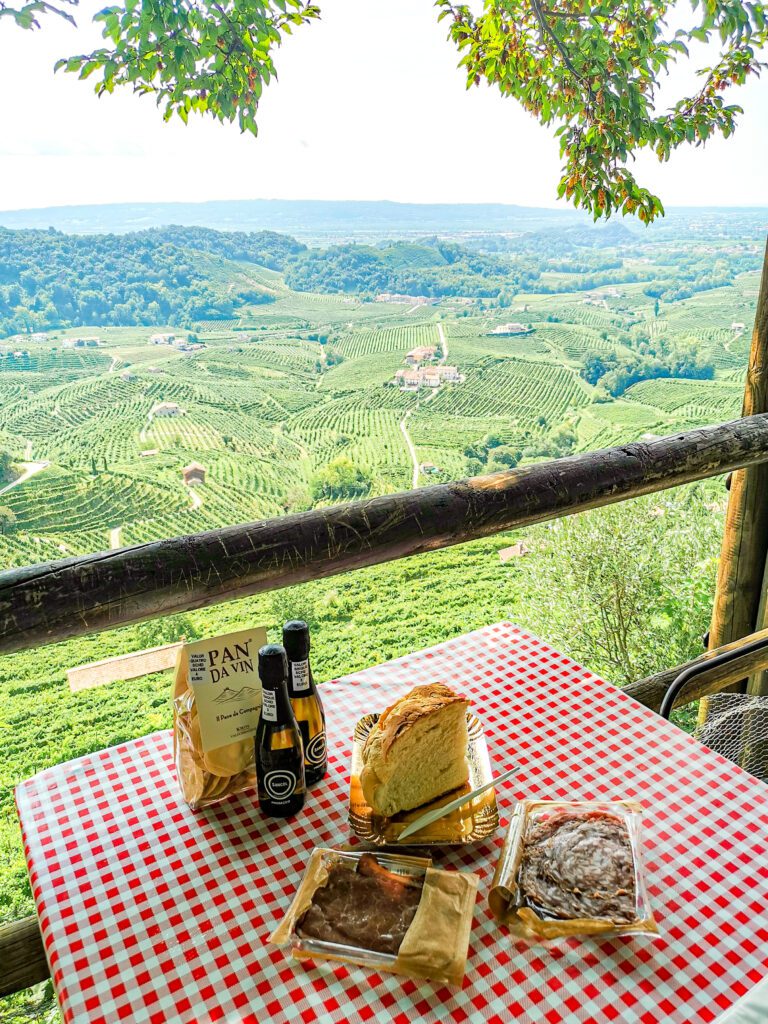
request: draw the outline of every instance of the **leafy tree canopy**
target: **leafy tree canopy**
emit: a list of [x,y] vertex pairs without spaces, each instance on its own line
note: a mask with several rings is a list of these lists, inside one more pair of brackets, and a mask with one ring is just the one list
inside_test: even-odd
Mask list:
[[10,453],[0,450],[0,485],[13,479],[14,475],[14,469],[12,459]]
[[[666,18],[675,5],[667,0],[485,0],[481,14],[451,0],[435,0],[439,21],[447,20],[449,37],[457,47],[468,86],[488,82],[516,99],[544,125],[554,126],[564,163],[557,193],[600,218],[618,211],[649,222],[664,211],[660,199],[639,183],[627,165],[637,152],[649,148],[663,161],[682,143],[704,144],[712,135],[730,136],[742,109],[725,101],[727,91],[764,67],[757,54],[768,41],[768,5],[757,0],[692,0],[685,26],[672,30]],[[185,123],[193,111],[238,124],[243,131],[257,132],[256,116],[263,89],[276,74],[273,51],[295,28],[320,17],[320,7],[305,0],[125,0],[98,13],[106,45],[93,52],[60,60],[57,65],[84,78],[96,75],[96,92],[103,95],[124,84],[138,92],[154,95],[166,119],[179,115]],[[666,109],[657,108],[660,79],[677,61],[690,59],[689,44],[719,40],[721,53],[713,65],[697,69],[702,83],[691,95],[682,96]],[[73,21],[70,9],[78,0],[30,0],[16,8],[0,0],[0,12],[24,28],[38,27],[40,14],[55,13]]]
[[[666,0],[485,0],[483,13],[475,17],[467,5],[437,0],[441,19],[449,19],[450,35],[460,50],[468,86],[488,80],[505,95],[513,96],[544,125],[555,125],[564,165],[557,193],[598,217],[618,211],[649,221],[664,211],[660,199],[638,183],[626,164],[639,150],[650,149],[664,162],[681,143],[703,144],[713,134],[731,135],[742,109],[726,103],[724,93],[763,67],[756,54],[768,41],[768,5],[737,0],[692,0],[687,25],[671,32],[666,17],[676,5]],[[656,110],[661,77],[677,62],[689,57],[689,44],[720,39],[720,58],[711,66],[698,69],[702,85],[691,95],[682,96],[667,110]]]
[[212,280],[212,263],[208,256],[280,269],[306,247],[293,238],[271,232],[231,233],[188,227],[170,227],[120,235],[71,236],[54,231],[0,229],[0,338],[10,334],[43,330],[56,326],[156,324],[179,324],[193,320],[234,316],[243,305],[273,301],[271,293],[260,284],[243,282],[226,288]]
[[365,472],[346,456],[339,456],[330,462],[312,478],[312,496],[316,501],[328,500],[351,499],[361,497],[368,493],[371,485],[370,479]]
[[641,354],[623,357],[614,353],[605,355],[589,353],[580,374],[590,384],[600,384],[614,397],[618,397],[634,384],[644,380],[664,378],[700,379],[711,380],[714,376],[714,365],[702,359],[694,348],[688,349],[672,348],[668,351],[657,355]]
[[7,506],[0,506],[0,535],[5,534],[5,532],[13,527],[16,522],[16,516],[13,510]]

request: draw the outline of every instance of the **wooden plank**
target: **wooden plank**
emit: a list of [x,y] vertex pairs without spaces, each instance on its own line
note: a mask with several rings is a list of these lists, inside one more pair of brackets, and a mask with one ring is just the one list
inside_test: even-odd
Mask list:
[[[761,587],[761,592],[756,621],[756,629],[768,628],[768,555],[767,557]],[[762,670],[750,676],[747,681],[746,692],[756,696],[768,696],[768,671]]]
[[97,687],[118,680],[129,680],[175,667],[177,654],[183,644],[177,642],[93,662],[71,668],[66,671],[70,692],[76,692]]
[[0,925],[0,997],[22,990],[49,978],[49,970],[37,919],[34,915],[25,919],[7,924]]
[[[744,636],[768,623],[759,619],[760,602],[768,550],[768,465],[762,463],[749,466],[734,472],[731,483],[710,633],[710,648],[716,648]],[[768,248],[767,244],[757,305],[746,381],[742,415],[751,416],[768,412]],[[701,720],[707,716],[706,702],[702,702]],[[744,689],[743,685],[736,685],[734,689]]]
[[[768,639],[768,628],[756,633],[736,640],[719,648],[708,651],[688,663],[671,668],[624,687],[625,692],[646,706],[657,712],[670,685],[682,671],[695,665],[702,664],[720,654],[734,650],[754,641]],[[722,691],[746,675],[768,667],[768,648],[740,658],[727,665],[720,666],[695,678],[676,699],[674,706],[678,707],[700,698]]]
[[[765,388],[766,366],[768,359],[768,244],[767,244],[761,282],[761,287],[755,321],[750,358],[750,370],[754,356],[756,366],[762,360],[760,370],[755,369],[755,376],[762,378]],[[768,627],[768,550],[766,554],[755,627],[759,629]],[[768,695],[768,672],[763,671],[754,675],[748,680],[747,691],[754,695]]]
[[665,489],[768,460],[768,416],[760,415],[651,441],[629,444],[448,484],[438,485],[137,546],[0,572],[0,653],[6,653],[245,596],[445,547]]

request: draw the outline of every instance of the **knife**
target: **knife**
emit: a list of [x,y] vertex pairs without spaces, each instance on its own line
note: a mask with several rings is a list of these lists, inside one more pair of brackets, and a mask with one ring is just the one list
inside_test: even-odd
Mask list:
[[515,766],[487,783],[463,795],[444,805],[425,813],[406,826],[397,838],[397,842],[400,842],[469,801],[489,790],[496,785],[503,783],[519,770],[519,766]]

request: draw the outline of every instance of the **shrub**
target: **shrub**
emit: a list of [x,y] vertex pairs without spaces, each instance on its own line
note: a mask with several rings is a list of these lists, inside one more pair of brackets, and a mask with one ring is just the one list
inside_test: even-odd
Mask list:
[[346,456],[339,456],[330,462],[312,478],[312,495],[315,500],[328,500],[351,499],[365,495],[370,490],[371,482],[370,478]]

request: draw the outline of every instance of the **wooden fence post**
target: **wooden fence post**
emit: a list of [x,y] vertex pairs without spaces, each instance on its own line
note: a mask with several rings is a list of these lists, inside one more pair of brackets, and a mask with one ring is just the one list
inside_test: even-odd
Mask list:
[[[768,551],[768,467],[764,464],[740,469],[732,474],[709,641],[710,649],[728,644],[762,628],[760,621],[761,602]],[[746,381],[743,408],[744,416],[768,411],[768,249],[767,245],[763,266]],[[705,700],[701,702],[699,720],[704,721],[707,715],[707,704]],[[743,691],[745,686],[743,682],[730,689]]]

